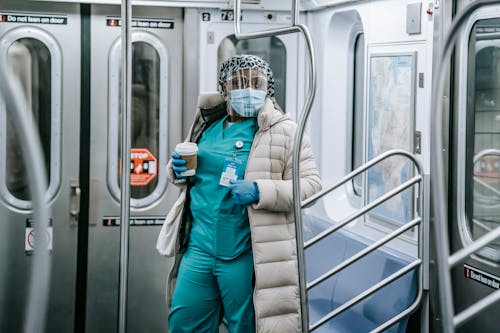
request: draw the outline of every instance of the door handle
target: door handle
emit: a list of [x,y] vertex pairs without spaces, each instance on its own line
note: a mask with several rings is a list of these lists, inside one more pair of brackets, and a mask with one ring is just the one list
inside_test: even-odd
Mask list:
[[77,180],[71,180],[70,183],[70,203],[69,207],[70,219],[70,224],[78,224],[80,209],[81,190],[79,186],[79,181]]

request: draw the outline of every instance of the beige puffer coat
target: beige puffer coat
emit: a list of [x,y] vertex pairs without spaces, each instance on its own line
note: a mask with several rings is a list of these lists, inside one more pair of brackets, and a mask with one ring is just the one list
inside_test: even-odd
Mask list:
[[[256,333],[289,333],[301,331],[299,292],[292,191],[292,154],[296,124],[288,116],[275,108],[271,100],[267,99],[258,117],[259,129],[255,135],[254,141],[248,158],[245,179],[256,181],[260,196],[259,202],[248,207],[248,213],[251,232],[255,274],[254,304],[256,320]],[[200,95],[197,113],[187,140],[197,142],[208,123],[220,118],[226,114],[226,106],[221,94]],[[321,190],[320,179],[312,153],[308,138],[304,137],[301,149],[300,174],[302,200]],[[169,277],[168,298],[170,303],[183,250],[187,243],[190,226],[188,209],[184,209],[178,218],[182,220],[175,252],[175,263]],[[168,170],[170,180],[179,185],[188,193],[185,183],[175,179],[169,163]],[[187,194],[185,207],[189,207]]]

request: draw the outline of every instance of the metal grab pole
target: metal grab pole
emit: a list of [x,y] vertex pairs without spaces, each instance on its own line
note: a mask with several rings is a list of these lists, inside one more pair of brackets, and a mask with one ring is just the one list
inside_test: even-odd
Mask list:
[[[9,68],[5,53],[0,64],[0,91],[6,103],[7,110],[12,111],[13,125],[22,148],[22,156],[27,172],[30,193],[34,208],[33,215],[35,222],[35,229],[36,235],[43,235],[48,226],[51,213],[50,206],[46,203],[47,175],[38,131],[31,120],[31,109],[28,105],[20,82]],[[46,315],[48,302],[51,270],[51,258],[48,251],[41,242],[40,237],[36,237],[36,241],[33,262],[31,272],[26,313],[23,330],[25,333],[38,332],[43,332],[45,329]]]
[[131,62],[132,54],[131,50],[132,46],[131,41],[131,19],[132,7],[131,0],[122,0],[121,11],[121,18],[122,26],[121,35],[122,57],[122,96],[121,111],[122,116],[121,159],[121,194],[120,233],[120,253],[119,276],[118,323],[118,333],[126,333],[127,298],[129,247],[129,226],[130,204],[130,153],[131,141],[129,136],[131,125]]
[[309,332],[309,322],[306,285],[305,262],[301,207],[300,184],[300,175],[299,171],[301,143],[306,123],[312,107],[316,91],[316,74],[313,41],[307,27],[297,23],[299,15],[299,4],[298,0],[292,0],[292,23],[289,27],[265,30],[264,31],[242,34],[240,30],[241,16],[241,0],[235,0],[235,18],[234,22],[235,32],[235,37],[239,39],[246,39],[263,37],[300,32],[304,35],[308,51],[309,60],[308,84],[309,82],[307,97],[297,128],[294,139],[292,165],[292,175],[294,214],[296,237],[297,257],[299,281],[301,316],[301,324],[303,332]]
[[301,297],[302,325],[303,332],[309,332],[309,323],[307,293],[305,286],[307,282],[306,279],[305,253],[304,249],[303,228],[301,208],[300,181],[300,160],[301,144],[306,123],[312,107],[316,91],[316,74],[314,54],[312,39],[306,27],[303,31],[308,46],[309,60],[309,84],[308,97],[299,121],[297,131],[295,135],[293,150],[292,167],[292,180],[293,192],[294,214],[297,242],[297,251],[299,270],[299,278]]

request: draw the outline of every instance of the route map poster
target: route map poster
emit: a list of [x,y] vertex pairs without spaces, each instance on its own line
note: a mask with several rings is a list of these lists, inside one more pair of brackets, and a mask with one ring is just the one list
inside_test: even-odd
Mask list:
[[[414,127],[415,81],[415,53],[406,53],[402,54],[372,54],[370,58],[369,86],[367,146],[367,159],[370,160],[386,151],[393,149],[403,149],[412,152]],[[412,164],[405,157],[395,156],[387,159],[369,169],[367,175],[367,202],[371,202],[412,177]],[[392,223],[403,224],[411,220],[413,207],[412,200],[412,186],[371,211],[371,215]]]

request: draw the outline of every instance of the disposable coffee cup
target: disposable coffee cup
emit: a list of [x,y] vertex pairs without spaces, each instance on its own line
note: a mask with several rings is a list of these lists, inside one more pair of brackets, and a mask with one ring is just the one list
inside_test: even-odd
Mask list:
[[196,174],[197,162],[197,156],[198,148],[196,143],[190,142],[183,142],[176,145],[175,151],[180,154],[182,159],[186,161],[186,165],[185,166],[187,170],[179,174],[182,176],[192,176]]

